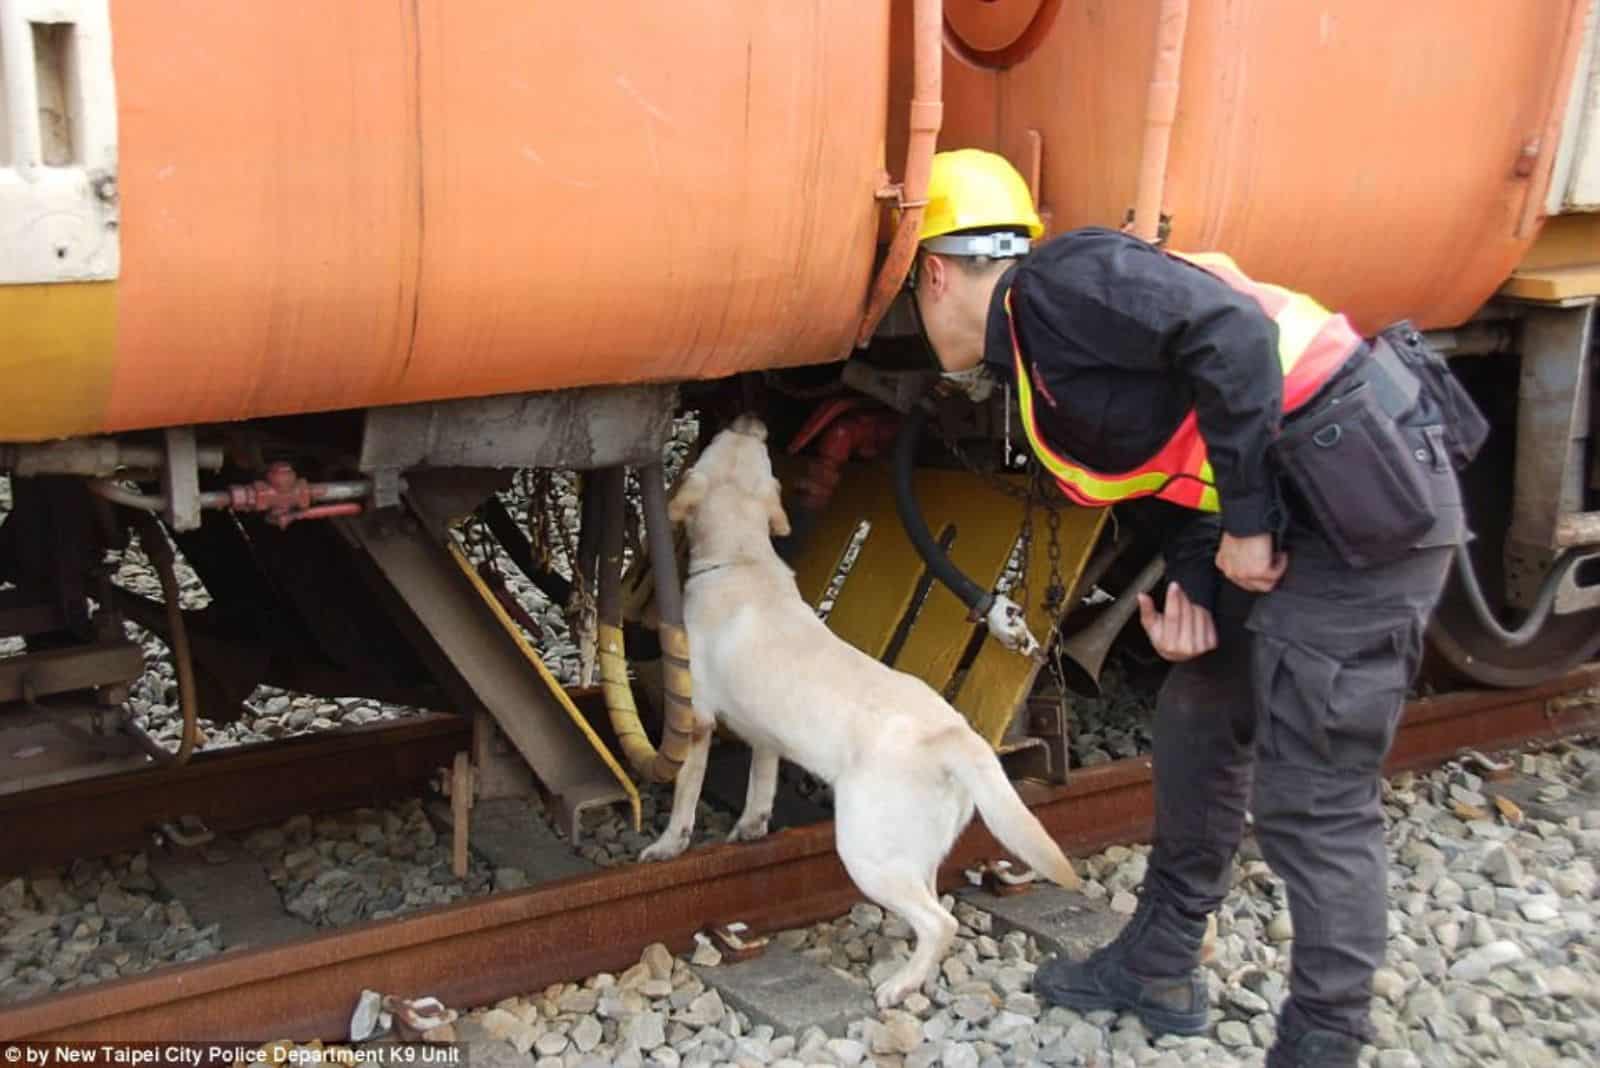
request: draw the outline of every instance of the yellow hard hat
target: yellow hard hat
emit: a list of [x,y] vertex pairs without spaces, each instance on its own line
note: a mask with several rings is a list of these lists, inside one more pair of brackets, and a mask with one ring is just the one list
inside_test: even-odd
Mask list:
[[1001,155],[970,148],[937,153],[933,158],[927,198],[919,239],[925,241],[958,231],[979,229],[1025,228],[1030,238],[1042,237],[1044,227],[1035,209],[1028,187],[1016,169]]

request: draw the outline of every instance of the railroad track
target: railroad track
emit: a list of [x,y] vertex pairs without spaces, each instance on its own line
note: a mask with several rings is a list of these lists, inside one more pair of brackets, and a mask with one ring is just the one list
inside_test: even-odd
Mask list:
[[[743,920],[758,931],[798,926],[843,913],[859,898],[833,852],[831,823],[786,830],[756,844],[703,848],[667,863],[600,872],[287,943],[235,953],[38,999],[0,1011],[0,1040],[264,1040],[289,1034],[301,1039],[342,1037],[357,993],[364,987],[407,996],[430,994],[456,1005],[483,1004],[556,981],[632,964],[647,943],[661,941],[678,952],[691,946],[695,932],[713,924]],[[1439,764],[1465,749],[1489,751],[1600,729],[1600,667],[1591,666],[1545,686],[1521,691],[1453,694],[1410,703],[1388,765],[1391,772]],[[1078,771],[1064,788],[1022,784],[1023,797],[1055,836],[1075,854],[1149,837],[1153,786],[1147,757]],[[963,868],[1002,852],[977,822],[959,841],[941,874],[942,884],[957,884]]]

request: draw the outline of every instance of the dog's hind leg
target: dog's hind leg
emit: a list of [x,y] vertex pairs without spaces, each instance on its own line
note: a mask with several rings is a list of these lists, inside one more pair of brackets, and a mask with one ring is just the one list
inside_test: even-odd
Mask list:
[[941,906],[933,885],[938,867],[955,836],[954,817],[963,815],[963,802],[895,782],[882,774],[865,779],[847,778],[836,784],[835,803],[836,849],[850,876],[868,898],[903,917],[916,934],[915,950],[906,964],[876,988],[875,995],[878,1006],[888,1008],[922,986],[950,948],[958,927],[957,919]]
[[753,748],[744,812],[727,837],[729,842],[758,840],[767,834],[776,790],[780,756],[776,750]]
[[846,859],[846,866],[862,891],[876,903],[899,914],[912,928],[916,935],[915,948],[909,961],[875,989],[875,1001],[880,1008],[890,1008],[923,986],[952,945],[958,926],[956,919],[942,907],[928,886],[927,875],[904,868],[879,868],[870,863],[853,865]]
[[696,721],[694,734],[687,756],[675,779],[672,809],[667,827],[658,839],[640,854],[640,861],[659,861],[678,856],[687,848],[691,840],[699,798],[701,793],[713,731],[713,724]]

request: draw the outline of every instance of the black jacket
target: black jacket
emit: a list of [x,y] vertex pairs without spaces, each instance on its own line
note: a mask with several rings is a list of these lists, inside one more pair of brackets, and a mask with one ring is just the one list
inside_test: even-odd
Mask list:
[[1003,301],[1008,290],[1024,354],[1036,370],[1035,407],[1044,436],[1055,449],[1090,468],[1111,474],[1127,471],[1149,460],[1168,440],[1188,411],[1195,410],[1216,480],[1224,529],[1238,537],[1268,532],[1279,526],[1277,497],[1266,461],[1266,447],[1278,434],[1282,409],[1282,378],[1275,325],[1254,302],[1206,272],[1130,236],[1091,227],[1069,232],[1044,244],[1001,278],[990,307],[984,360],[1010,380],[1015,363]]
[[[1277,351],[1277,328],[1254,301],[1204,271],[1128,235],[1097,227],[1067,232],[1047,242],[1002,277],[990,305],[984,360],[1005,382],[1014,379],[1013,349],[1003,300],[1009,291],[1021,348],[1034,372],[1035,409],[1042,433],[1054,449],[1092,469],[1117,474],[1145,463],[1165,444],[1186,414],[1194,409],[1214,473],[1221,507],[1220,528],[1239,537],[1281,530],[1283,513],[1266,458],[1267,445],[1278,435],[1282,416],[1282,373]],[[1219,529],[1215,519],[1184,523],[1184,509],[1139,507],[1131,511],[1161,515],[1168,530],[1183,528],[1165,549],[1170,569],[1191,596],[1213,605],[1216,577],[1209,567]]]

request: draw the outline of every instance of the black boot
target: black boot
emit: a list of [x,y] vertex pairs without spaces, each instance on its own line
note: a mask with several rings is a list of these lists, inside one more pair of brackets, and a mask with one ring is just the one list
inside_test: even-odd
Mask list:
[[1265,1062],[1266,1068],[1356,1068],[1363,1043],[1361,1039],[1341,1032],[1323,1029],[1308,1029],[1281,1036],[1268,1052]]
[[1206,927],[1205,918],[1186,915],[1146,885],[1135,913],[1116,939],[1079,964],[1060,956],[1044,963],[1036,972],[1032,987],[1046,1002],[1084,1012],[1099,1010],[1133,1011],[1153,1034],[1170,1033],[1190,1036],[1207,1030],[1208,989],[1197,965]]

